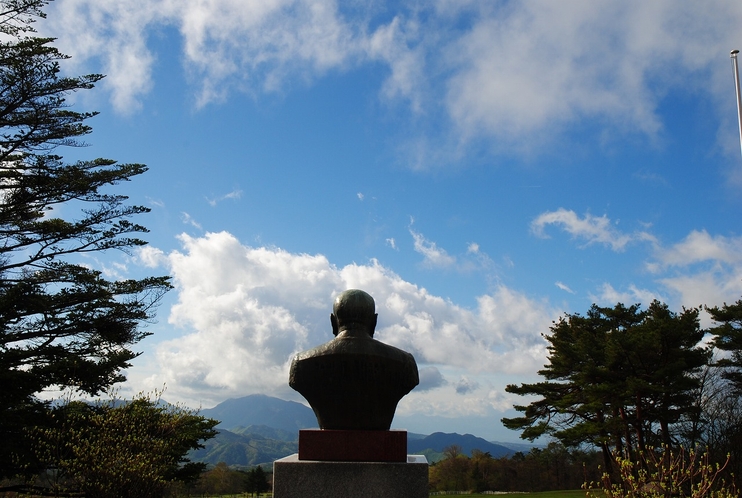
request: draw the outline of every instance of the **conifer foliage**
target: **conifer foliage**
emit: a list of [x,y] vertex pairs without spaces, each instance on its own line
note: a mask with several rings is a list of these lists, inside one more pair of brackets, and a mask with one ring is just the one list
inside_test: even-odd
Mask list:
[[695,399],[701,386],[698,373],[710,362],[711,349],[702,342],[706,331],[700,327],[699,309],[686,309],[681,313],[674,313],[664,304],[654,300],[645,311],[637,305],[627,307],[619,303],[613,308],[592,306],[586,315],[566,315],[552,325],[550,334],[545,335],[549,352],[548,363],[539,373],[545,380],[534,384],[510,385],[505,389],[513,394],[535,396],[535,400],[526,406],[514,406],[523,416],[503,419],[505,427],[523,431],[521,437],[532,440],[543,435],[551,435],[568,447],[579,447],[585,444],[602,448],[606,467],[610,469],[613,452],[631,458],[650,447],[671,447],[677,444],[680,422],[698,419],[701,411]]
[[147,207],[126,205],[127,196],[110,192],[112,187],[147,171],[142,164],[120,164],[106,158],[66,163],[59,152],[65,147],[85,145],[79,140],[92,130],[85,122],[97,113],[72,111],[66,99],[72,92],[89,89],[104,76],[95,74],[73,77],[62,76],[59,65],[67,58],[52,45],[53,39],[36,36],[32,22],[44,16],[42,10],[50,0],[0,0],[0,386],[0,437],[6,449],[0,457],[0,474],[7,474],[21,452],[18,426],[31,422],[40,405],[34,395],[49,387],[69,387],[94,395],[123,379],[122,372],[137,355],[130,347],[149,334],[141,329],[141,323],[152,318],[155,306],[170,286],[167,276],[111,281],[87,263],[83,255],[116,249],[124,251],[146,244],[139,236],[148,231],[130,218],[149,211]]

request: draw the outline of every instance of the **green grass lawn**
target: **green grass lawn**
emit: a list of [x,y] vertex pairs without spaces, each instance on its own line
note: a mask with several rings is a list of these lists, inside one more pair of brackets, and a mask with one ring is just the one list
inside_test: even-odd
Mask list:
[[[504,498],[585,498],[585,490],[561,490],[559,491],[552,491],[532,493],[518,493],[490,494],[486,495],[482,494],[469,494],[463,495],[459,494],[433,495],[433,498],[454,498],[477,497]],[[231,498],[249,496],[242,493],[242,495],[222,495],[217,498]],[[269,492],[268,494],[263,493],[260,497],[268,498],[272,496]]]
[[464,495],[434,495],[434,498],[462,498],[467,496],[480,497],[514,498],[585,498],[585,490],[561,490],[559,491],[552,491],[532,493],[511,493],[491,495],[478,494]]

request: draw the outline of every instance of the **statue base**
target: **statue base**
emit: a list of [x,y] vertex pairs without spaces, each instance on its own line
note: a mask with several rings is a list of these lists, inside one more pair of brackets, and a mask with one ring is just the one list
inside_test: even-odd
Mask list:
[[297,453],[275,461],[273,467],[273,498],[428,498],[428,463],[423,455],[407,455],[405,462],[349,462],[300,460]]
[[314,461],[367,462],[407,462],[407,432],[402,430],[377,431],[359,430],[329,430],[313,429],[299,431],[298,459]]

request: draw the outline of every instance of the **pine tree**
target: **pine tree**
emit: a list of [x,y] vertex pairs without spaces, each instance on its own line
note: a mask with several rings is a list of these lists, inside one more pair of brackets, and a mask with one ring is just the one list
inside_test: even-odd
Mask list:
[[706,331],[700,328],[697,309],[690,309],[676,315],[663,304],[655,301],[643,312],[637,304],[627,308],[619,303],[613,308],[592,306],[585,317],[578,314],[564,316],[551,327],[551,333],[544,336],[549,343],[548,364],[538,373],[546,379],[535,384],[509,385],[505,390],[514,394],[537,396],[528,406],[514,406],[524,416],[502,419],[507,428],[523,431],[521,437],[532,440],[544,435],[551,435],[570,448],[588,444],[601,448],[606,466],[610,467],[613,451],[631,458],[635,451],[644,451],[651,446],[675,444],[675,425],[685,417],[698,416],[699,407],[694,403],[694,395],[700,384],[697,374],[710,360],[710,350],[701,343]]
[[125,195],[110,193],[109,188],[147,171],[142,164],[119,164],[106,158],[66,163],[58,153],[62,147],[84,145],[79,139],[92,130],[85,122],[97,113],[72,111],[65,99],[70,93],[91,88],[104,76],[96,74],[73,77],[61,76],[60,64],[67,58],[52,46],[53,39],[34,36],[33,21],[44,16],[42,9],[49,0],[0,0],[0,123],[0,387],[0,439],[5,447],[0,458],[0,476],[14,471],[14,463],[23,462],[24,444],[20,427],[31,424],[41,405],[35,396],[46,388],[73,388],[92,395],[123,379],[122,371],[137,354],[129,348],[149,334],[141,329],[141,323],[151,319],[159,299],[171,287],[167,276],[113,281],[104,278],[102,272],[86,265],[81,255],[117,249],[124,252],[147,243],[138,236],[148,230],[129,218],[149,211],[147,207],[127,205]]
[[720,350],[725,352],[729,355],[721,358],[717,364],[724,369],[723,377],[732,382],[737,392],[742,394],[742,300],[738,300],[735,304],[725,304],[721,307],[706,308],[712,318],[718,325],[710,330],[714,337],[714,345]]

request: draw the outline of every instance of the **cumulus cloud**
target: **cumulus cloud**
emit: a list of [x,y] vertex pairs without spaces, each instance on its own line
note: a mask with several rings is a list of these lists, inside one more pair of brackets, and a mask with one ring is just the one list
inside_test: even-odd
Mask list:
[[[479,296],[476,309],[462,308],[403,279],[375,261],[337,268],[321,255],[294,254],[275,248],[244,246],[233,236],[225,232],[208,234],[202,237],[181,236],[182,249],[166,255],[178,299],[169,312],[168,322],[182,331],[182,336],[156,345],[156,372],[147,381],[154,386],[168,384],[168,396],[179,399],[217,402],[228,397],[260,392],[284,396],[292,396],[287,384],[289,362],[295,353],[332,339],[329,317],[334,296],[348,288],[363,288],[375,298],[379,315],[376,339],[412,352],[421,370],[420,396],[433,395],[446,385],[441,368],[449,369],[471,380],[470,390],[484,385],[482,378],[503,373],[533,372],[543,364],[545,345],[539,334],[547,329],[556,312],[543,302],[534,301],[519,293],[502,287],[491,294]],[[161,254],[150,250],[146,260],[155,261]]]
[[439,369],[433,366],[428,366],[426,367],[419,368],[419,385],[414,389],[418,392],[428,391],[440,387],[446,383],[444,378]]
[[147,245],[138,247],[135,252],[136,261],[140,264],[148,268],[155,268],[159,266],[163,266],[167,264],[167,257],[163,251],[152,246]]
[[455,390],[457,394],[466,394],[476,390],[479,386],[478,382],[470,379],[466,376],[462,376],[455,384]]
[[623,251],[628,243],[639,240],[646,241],[654,241],[654,237],[646,232],[639,232],[632,234],[627,234],[619,231],[605,215],[598,217],[588,214],[581,218],[573,211],[562,208],[555,211],[543,213],[531,222],[531,229],[534,234],[540,237],[547,237],[545,230],[546,225],[557,225],[577,239],[585,240],[585,245],[600,244],[610,247],[613,251]]

